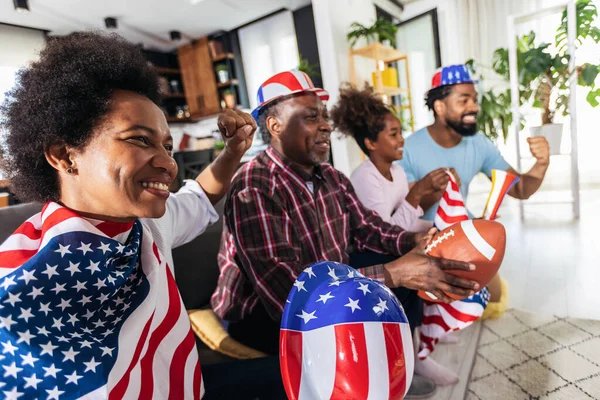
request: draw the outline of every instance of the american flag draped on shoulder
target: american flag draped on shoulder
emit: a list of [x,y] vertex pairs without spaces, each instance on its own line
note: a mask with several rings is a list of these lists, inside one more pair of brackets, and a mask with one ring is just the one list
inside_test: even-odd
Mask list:
[[[489,300],[489,290],[485,288],[467,299],[455,301],[449,304],[436,303],[427,301],[424,302],[424,315],[420,331],[420,350],[418,355],[420,359],[424,359],[431,353],[441,337],[452,332],[466,328],[481,317]],[[458,222],[470,219],[457,183],[453,175],[448,170],[449,180],[447,187],[439,204],[435,219],[435,225],[440,231]]]
[[6,398],[99,399],[201,398],[203,390],[201,372],[193,334],[170,268],[162,258],[150,234],[139,220],[131,224],[118,224],[87,220],[55,203],[48,203],[41,212],[28,220],[0,246],[0,391]]

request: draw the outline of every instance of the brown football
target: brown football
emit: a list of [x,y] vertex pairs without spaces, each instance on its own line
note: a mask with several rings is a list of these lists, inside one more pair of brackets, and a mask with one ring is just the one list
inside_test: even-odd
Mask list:
[[[500,267],[505,253],[506,241],[506,232],[504,226],[498,222],[478,219],[464,221],[455,224],[437,233],[426,250],[427,254],[436,257],[473,263],[477,268],[473,271],[452,270],[447,272],[451,274],[478,282],[481,288],[485,287],[495,275]],[[430,301],[436,301],[435,297],[428,292],[418,291],[419,296]],[[446,293],[449,297],[459,300],[465,298],[450,293]]]

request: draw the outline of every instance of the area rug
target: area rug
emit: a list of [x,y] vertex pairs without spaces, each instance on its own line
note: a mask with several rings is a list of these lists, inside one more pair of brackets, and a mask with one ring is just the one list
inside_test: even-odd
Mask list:
[[484,321],[477,351],[476,359],[471,373],[466,400],[517,400],[522,399],[559,400],[600,399],[600,321],[542,316],[511,308],[501,319]]

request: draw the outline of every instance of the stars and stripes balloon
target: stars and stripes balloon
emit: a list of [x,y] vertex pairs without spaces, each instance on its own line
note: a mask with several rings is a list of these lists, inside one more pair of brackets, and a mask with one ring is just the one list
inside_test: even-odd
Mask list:
[[283,382],[289,399],[295,400],[314,399],[356,399],[403,399],[412,381],[414,363],[413,344],[410,328],[402,307],[392,292],[382,283],[365,277],[352,268],[336,262],[320,262],[306,269],[297,279],[288,297],[282,318],[280,341],[280,359]]

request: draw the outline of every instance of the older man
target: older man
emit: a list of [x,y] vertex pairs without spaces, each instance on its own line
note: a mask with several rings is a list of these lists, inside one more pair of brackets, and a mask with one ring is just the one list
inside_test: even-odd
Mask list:
[[324,260],[348,263],[351,249],[394,255],[389,262],[365,267],[360,270],[366,276],[377,279],[394,288],[405,309],[412,327],[419,325],[423,311],[415,290],[426,290],[449,302],[443,291],[469,296],[479,288],[475,282],[458,278],[444,271],[451,269],[474,269],[471,264],[431,258],[423,254],[423,245],[433,233],[416,235],[384,222],[378,215],[362,206],[349,180],[329,164],[331,128],[323,101],[329,99],[326,91],[314,87],[306,74],[296,71],[279,73],[262,85],[258,92],[259,106],[252,114],[259,122],[264,141],[270,142],[269,148],[244,166],[234,179],[225,206],[225,223],[219,260],[221,272],[218,286],[212,298],[212,307],[219,316],[229,322],[229,334],[238,341],[267,353],[277,354],[280,322],[286,299],[298,275],[312,263]]

